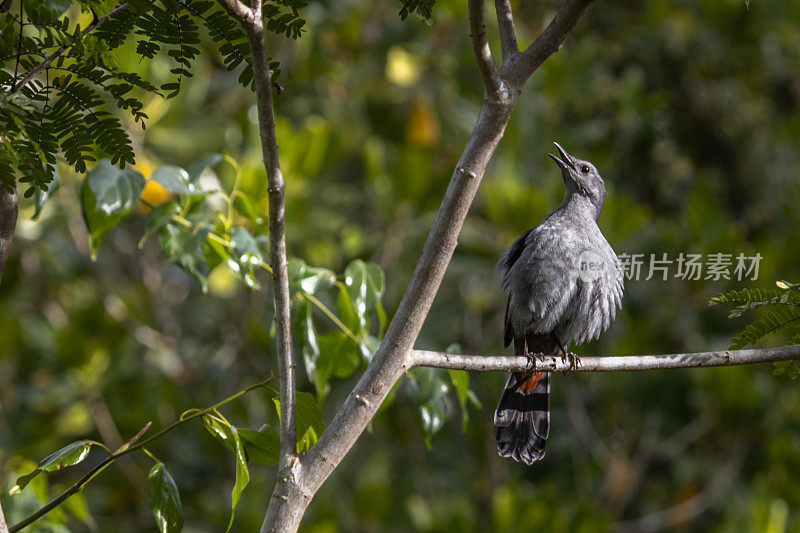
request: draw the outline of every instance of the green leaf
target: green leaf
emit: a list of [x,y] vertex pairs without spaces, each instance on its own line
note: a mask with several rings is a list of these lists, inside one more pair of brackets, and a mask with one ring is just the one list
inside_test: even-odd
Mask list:
[[62,15],[72,6],[73,2],[72,0],[46,0],[45,5],[49,8],[55,11],[58,16]]
[[179,214],[179,205],[174,201],[169,201],[153,208],[147,216],[145,220],[145,237],[154,234],[158,232],[171,221],[173,216]]
[[198,192],[197,188],[191,180],[188,172],[184,169],[176,166],[168,165],[156,167],[149,178],[155,181],[174,194],[183,195],[192,195]]
[[358,335],[362,330],[361,323],[353,303],[346,288],[340,286],[337,296],[337,314],[340,320],[352,331]]
[[89,440],[80,440],[72,443],[60,449],[42,460],[32,472],[18,478],[14,486],[10,489],[9,494],[15,494],[21,492],[30,481],[42,472],[53,472],[65,467],[74,465],[83,461],[88,454],[92,446],[99,443]]
[[336,281],[336,276],[334,272],[328,269],[308,266],[302,259],[293,257],[289,259],[288,268],[290,287],[293,291],[302,290],[310,294],[313,294],[320,290],[326,289],[334,285]]
[[304,452],[311,448],[322,434],[325,428],[322,418],[320,408],[312,394],[305,392],[299,392],[296,397],[298,452]]
[[222,154],[216,153],[210,153],[202,156],[190,164],[187,170],[189,175],[190,180],[196,184],[201,175],[207,168],[217,164],[223,159]]
[[134,10],[145,12],[153,10],[154,6],[150,0],[128,0]]
[[712,297],[709,301],[709,305],[717,305],[726,303],[739,304],[758,304],[779,303],[788,293],[782,290],[770,289],[743,289],[741,290],[735,290]]
[[308,379],[314,383],[318,395],[323,392],[324,386],[316,381],[316,366],[320,353],[315,326],[313,321],[311,305],[308,300],[304,299],[299,304],[295,316],[295,336],[302,354],[305,369]]
[[759,339],[771,333],[774,333],[791,325],[800,326],[800,307],[796,306],[785,306],[776,308],[764,317],[751,323],[741,332],[732,339],[730,349],[739,349],[748,344],[754,343]]
[[230,238],[232,247],[232,251],[228,259],[228,266],[242,277],[243,282],[251,289],[256,290],[261,287],[256,278],[256,271],[260,266],[263,261],[263,256],[256,241],[246,229],[240,226],[235,226],[230,233]]
[[234,199],[234,208],[241,214],[251,221],[255,222],[260,218],[254,206],[252,201],[245,193],[238,191]]
[[119,213],[128,213],[134,207],[140,196],[143,189],[145,180],[141,173],[129,168],[121,169],[111,164],[109,160],[103,159],[95,166],[89,174],[87,180],[90,189],[94,196],[98,209],[107,215]]
[[410,13],[416,13],[426,24],[431,25],[432,23],[432,9],[436,0],[401,0],[403,5],[399,13],[401,20],[405,20]]
[[234,486],[231,495],[232,500],[231,505],[231,517],[226,532],[230,531],[235,517],[235,510],[240,498],[241,494],[249,482],[250,478],[245,447],[236,427],[230,427],[232,433],[235,446],[236,466],[236,477]]
[[176,263],[199,282],[204,292],[207,290],[207,277],[210,271],[210,267],[205,258],[205,246],[209,230],[205,225],[199,226],[186,227],[173,224],[168,224],[162,229],[160,242],[163,251],[169,261]]
[[[298,453],[303,453],[313,446],[324,431],[325,426],[322,420],[320,408],[312,394],[305,392],[298,392],[296,396],[296,419],[297,441],[297,449]],[[278,414],[280,417],[280,400],[276,396],[273,400]]]
[[45,204],[49,199],[60,187],[60,175],[57,167],[54,167],[53,179],[47,186],[47,190],[36,188],[33,196],[35,209],[32,218],[34,221],[38,218]]
[[446,419],[447,410],[445,398],[450,388],[441,369],[419,367],[412,370],[408,375],[414,385],[413,394],[416,400],[420,405],[420,421],[426,445],[429,449],[432,444],[431,437],[441,429]]
[[183,524],[183,512],[177,485],[164,464],[159,462],[153,466],[148,475],[147,484],[150,505],[159,531],[163,533],[171,533],[181,531]]
[[456,370],[448,369],[447,371],[458,399],[462,415],[462,431],[466,432],[469,419],[468,403],[472,403],[480,409],[481,405],[474,392],[469,389],[469,373],[463,370]]
[[273,465],[278,464],[279,460],[280,444],[280,438],[276,428],[266,425],[258,431],[245,428],[237,428],[239,435],[243,440],[245,444],[245,449],[249,461],[267,465]]
[[381,343],[381,339],[368,334],[361,337],[358,344],[359,349],[363,360],[368,364],[379,348]]
[[374,309],[383,295],[385,282],[384,273],[377,264],[367,263],[359,259],[351,262],[345,269],[345,282],[350,297],[363,328],[366,323],[366,317],[369,311]]
[[351,375],[360,366],[361,358],[358,344],[346,334],[340,331],[334,331],[319,338],[319,357],[316,363],[315,382],[319,393],[324,389],[331,377],[345,378]]
[[221,421],[215,417],[207,415],[203,415],[201,418],[204,426],[214,438],[218,440],[230,450],[235,452],[236,448],[234,434],[231,426]]
[[112,165],[108,160],[104,159],[99,162],[83,182],[81,196],[83,215],[89,231],[92,256],[96,258],[96,253],[106,234],[118,224],[123,218],[129,214],[138,200],[144,186],[144,178],[140,173],[130,169],[120,169]]
[[383,307],[382,303],[379,301],[376,305],[376,312],[378,316],[379,320],[379,329],[378,338],[382,339],[388,325],[388,317],[386,312]]

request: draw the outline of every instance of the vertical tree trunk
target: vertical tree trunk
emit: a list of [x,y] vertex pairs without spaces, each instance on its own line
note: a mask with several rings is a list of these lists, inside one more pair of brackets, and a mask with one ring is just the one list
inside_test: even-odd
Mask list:
[[18,216],[18,199],[16,191],[10,192],[0,186],[0,280],[1,280],[9,253],[15,229]]
[[459,233],[489,162],[502,137],[515,103],[515,97],[503,103],[491,101],[487,96],[469,140],[456,167],[408,288],[379,349],[365,372],[324,434],[291,472],[281,472],[261,530],[263,532],[295,532],[312,497],[356,441],[398,379],[413,366],[411,351],[456,247]]

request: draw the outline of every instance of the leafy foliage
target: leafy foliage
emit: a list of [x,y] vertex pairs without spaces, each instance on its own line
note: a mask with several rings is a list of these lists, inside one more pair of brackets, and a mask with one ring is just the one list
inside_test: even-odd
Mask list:
[[[763,306],[771,306],[770,310],[762,317],[752,322],[741,332],[731,339],[731,349],[737,349],[756,342],[766,336],[790,328],[794,328],[795,335],[790,343],[796,342],[798,333],[800,333],[800,283],[791,283],[784,281],[776,282],[778,289],[765,290],[757,289],[748,289],[736,290],[716,296],[710,300],[710,305],[727,303],[740,304],[729,313],[731,318],[741,316],[745,311]],[[778,365],[778,369],[785,369],[787,365]]]
[[[192,67],[200,51],[201,25],[217,46],[227,69],[232,70],[244,64],[239,80],[244,85],[252,85],[253,75],[245,32],[217,3],[209,0],[163,0],[152,2],[41,2],[20,0],[0,3],[0,128],[3,132],[0,160],[0,185],[11,191],[18,182],[28,184],[25,196],[47,191],[54,178],[56,160],[59,154],[80,174],[100,154],[122,169],[135,161],[130,136],[109,106],[126,112],[144,128],[148,115],[143,111],[145,98],[151,96],[173,98],[180,92],[184,79],[192,76]],[[170,59],[173,78],[157,87],[143,79],[139,74],[118,69],[113,51],[132,39],[142,59],[151,59],[163,53]],[[302,0],[266,0],[263,11],[267,31],[297,39],[302,33],[305,21],[300,12],[307,4]],[[68,8],[73,4],[80,6],[81,16],[71,20]],[[270,60],[270,66],[277,76],[279,64]],[[95,18],[91,24],[83,26],[87,14]]]
[[405,20],[409,14],[414,13],[418,14],[420,17],[428,23],[431,23],[432,19],[432,10],[436,0],[400,0],[402,4],[399,14],[402,20]]
[[[800,258],[795,234],[800,215],[795,205],[796,143],[800,122],[793,90],[798,62],[796,3],[782,0],[773,5],[754,1],[748,14],[740,3],[611,3],[589,11],[560,51],[537,72],[535,90],[519,100],[518,119],[511,121],[474,205],[418,346],[439,349],[459,340],[467,353],[498,354],[503,307],[492,271],[505,246],[563,199],[563,184],[546,156],[552,138],[600,165],[610,191],[599,223],[617,252],[763,252],[762,276],[796,276]],[[702,499],[709,486],[721,493],[705,511],[674,526],[689,530],[796,530],[800,522],[800,494],[790,473],[799,469],[797,382],[771,379],[762,366],[673,373],[553,376],[553,430],[546,459],[535,471],[495,457],[490,411],[506,377],[498,373],[470,375],[469,385],[487,405],[463,434],[458,429],[459,403],[445,395],[448,422],[432,437],[433,450],[425,452],[410,380],[405,380],[360,440],[355,460],[344,461],[323,488],[303,523],[311,530],[484,531],[585,531],[624,529],[641,516],[675,518],[675,504]],[[93,266],[73,234],[75,175],[61,164],[62,188],[15,246],[0,290],[7,305],[0,321],[3,350],[0,395],[12,431],[6,431],[0,468],[8,486],[36,465],[23,460],[95,432],[83,398],[100,390],[122,434],[136,432],[145,419],[163,417],[243,386],[274,363],[268,275],[258,273],[265,292],[252,293],[224,261],[208,273],[208,294],[173,265],[158,262],[159,228],[136,254],[132,247],[158,213],[182,214],[177,195],[146,214],[140,205],[107,235]],[[474,70],[465,24],[466,2],[453,2],[436,11],[436,31],[397,20],[398,4],[361,1],[315,11],[314,28],[292,52],[292,89],[278,100],[278,135],[287,184],[287,223],[289,252],[343,280],[344,269],[355,257],[377,262],[387,273],[382,303],[390,314],[400,299],[481,99],[482,87]],[[221,77],[216,59],[203,53],[180,95],[137,147],[137,169],[147,178],[161,162],[182,166],[194,176],[192,161],[206,152],[231,151],[243,168],[241,187],[256,213],[265,213],[260,157],[248,111],[253,101],[233,77]],[[738,323],[697,306],[711,294],[740,287],[733,281],[626,282],[625,304],[611,331],[582,353],[652,353],[712,349],[717,339],[733,337]],[[187,528],[222,530],[229,519],[235,460],[231,451],[202,437],[203,428],[186,428],[163,440],[157,450],[177,477]],[[278,462],[273,405],[252,400],[225,412],[244,440],[252,478],[236,510],[235,530],[257,531],[263,517],[263,483],[274,468],[256,474],[262,451],[244,436],[252,431]],[[45,519],[82,531],[67,505],[86,494],[100,531],[153,528],[146,498],[130,499],[129,485],[107,470]],[[47,502],[76,468],[52,476],[38,475],[22,493],[2,500],[10,523]],[[536,35],[556,5],[514,3],[520,35]],[[321,410],[325,421],[358,371],[345,378],[332,377]],[[352,305],[337,309],[338,286],[319,289],[318,299],[343,321],[358,321]],[[309,302],[317,339],[338,330],[324,312]],[[230,192],[232,179],[217,166],[194,184],[217,180]],[[298,349],[298,387],[315,394]],[[573,425],[573,408],[588,414],[590,438]],[[730,454],[744,438],[748,450],[741,469]],[[265,233],[258,225],[236,218],[254,237]],[[141,75],[159,88],[164,79],[153,70]],[[732,473],[730,489],[716,482],[722,471]],[[133,55],[132,37],[114,53]],[[390,68],[411,74],[405,86]],[[453,52],[446,69],[435,58]],[[380,319],[369,318],[373,336]]]
[[[187,169],[172,165],[155,167],[147,179],[137,170],[119,168],[106,159],[99,161],[83,180],[81,200],[93,256],[111,230],[136,211],[137,204],[147,209],[144,240],[157,233],[164,256],[197,280],[205,292],[211,272],[222,268],[232,272],[251,290],[260,290],[259,271],[272,269],[265,261],[267,238],[261,234],[266,228],[250,198],[240,187],[240,168],[231,157],[211,153],[202,157]],[[378,348],[388,320],[381,301],[385,291],[385,275],[376,264],[357,259],[347,264],[341,277],[328,269],[310,266],[298,258],[292,258],[289,264],[290,286],[295,307],[295,327],[308,378],[317,393],[298,392],[296,398],[297,430],[297,451],[302,454],[315,444],[325,429],[320,407],[329,391],[331,380],[347,378],[367,364]],[[208,432],[235,455],[236,478],[231,495],[231,514],[228,530],[233,526],[235,509],[250,478],[248,463],[275,464],[278,460],[279,438],[276,428],[266,425],[258,431],[236,427],[217,410],[202,415],[202,421]],[[409,376],[409,396],[419,404],[420,424],[428,447],[432,446],[432,436],[441,429],[448,415],[446,396],[454,388],[462,411],[462,425],[468,421],[467,403],[479,405],[466,374],[432,369],[415,369]],[[153,512],[161,531],[178,531],[183,520],[176,486],[163,464],[158,463],[147,478]],[[204,169],[224,164],[234,169],[233,188],[229,191],[203,185],[200,180]],[[149,202],[147,185],[163,190],[162,203],[156,205]],[[52,462],[49,457],[39,468],[19,481],[19,490]],[[53,455],[71,457],[76,453],[73,445]],[[325,317],[327,325],[318,325],[313,308]],[[92,441],[81,441],[83,456],[88,450]],[[280,417],[280,403],[277,397],[272,400]],[[335,302],[335,311],[327,304],[323,300]]]

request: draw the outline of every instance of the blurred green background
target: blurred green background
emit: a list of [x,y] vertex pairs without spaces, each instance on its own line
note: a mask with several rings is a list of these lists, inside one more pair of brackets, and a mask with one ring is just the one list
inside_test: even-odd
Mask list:
[[[800,280],[800,149],[800,2],[651,0],[637,3],[597,1],[556,54],[530,79],[472,208],[450,268],[416,347],[442,350],[456,342],[465,353],[501,353],[503,297],[493,267],[506,246],[560,203],[564,187],[548,154],[555,139],[572,153],[597,164],[609,190],[599,224],[618,253],[762,254],[758,281],[629,280],[619,318],[599,341],[579,348],[579,354],[666,353],[724,348],[748,318],[729,320],[725,309],[707,307],[709,296],[738,287],[772,287],[776,279]],[[457,399],[448,395],[448,421],[426,449],[413,400],[403,393],[377,418],[312,502],[301,530],[320,532],[425,531],[800,531],[800,385],[762,365],[730,368],[554,376],[551,435],[545,460],[529,468],[497,457],[492,436],[492,412],[506,376],[498,374],[471,375],[471,385],[483,403],[463,432]],[[0,289],[0,495],[10,524],[39,506],[34,494],[7,496],[16,476],[57,448],[84,437],[112,442],[117,432],[127,439],[149,421],[163,428],[187,408],[209,405],[275,370],[270,292],[251,293],[223,266],[213,272],[208,296],[179,268],[166,262],[154,239],[136,249],[144,230],[143,212],[112,232],[92,263],[78,200],[80,179],[62,167],[62,186],[34,222],[32,205],[23,205],[14,246]],[[464,0],[438,0],[431,27],[415,16],[401,22],[398,2],[314,1],[306,8],[307,32],[297,41],[270,37],[270,54],[281,61],[283,94],[276,98],[280,157],[287,183],[287,235],[290,254],[338,272],[354,257],[373,260],[386,270],[388,313],[399,303],[451,173],[478,112],[483,92],[469,43]],[[223,67],[209,43],[179,97],[166,103],[157,97],[147,103],[148,130],[131,123],[140,170],[146,175],[158,164],[187,165],[206,152],[228,151],[241,162],[245,189],[267,212],[253,98]],[[227,524],[234,458],[196,423],[171,434],[152,448],[174,474],[183,502],[187,531],[219,531]],[[85,489],[90,526],[68,517],[71,531],[155,531],[143,484],[148,462],[138,456],[104,472]],[[238,508],[234,531],[255,531],[262,519],[276,469],[251,466],[252,479]],[[554,14],[557,2],[513,2],[520,45],[528,45]],[[271,414],[266,394],[255,393],[225,410],[236,424],[258,427]],[[170,65],[163,59],[140,63],[132,47],[121,59],[153,80],[167,81]],[[322,411],[328,421],[354,379],[336,381]],[[67,487],[87,466],[50,476],[51,490]],[[301,372],[299,389],[312,390]],[[776,334],[765,345],[787,342]],[[207,175],[226,184],[230,175]],[[492,15],[489,36],[497,44]]]

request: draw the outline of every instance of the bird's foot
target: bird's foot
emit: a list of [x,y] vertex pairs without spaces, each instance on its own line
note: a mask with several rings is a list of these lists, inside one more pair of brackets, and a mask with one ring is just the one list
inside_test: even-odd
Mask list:
[[564,352],[562,356],[562,360],[564,363],[569,365],[569,370],[576,370],[582,363],[580,357],[576,354],[572,352]]
[[526,351],[524,355],[528,360],[528,367],[530,368],[530,372],[535,372],[537,367],[536,364],[537,354]]

